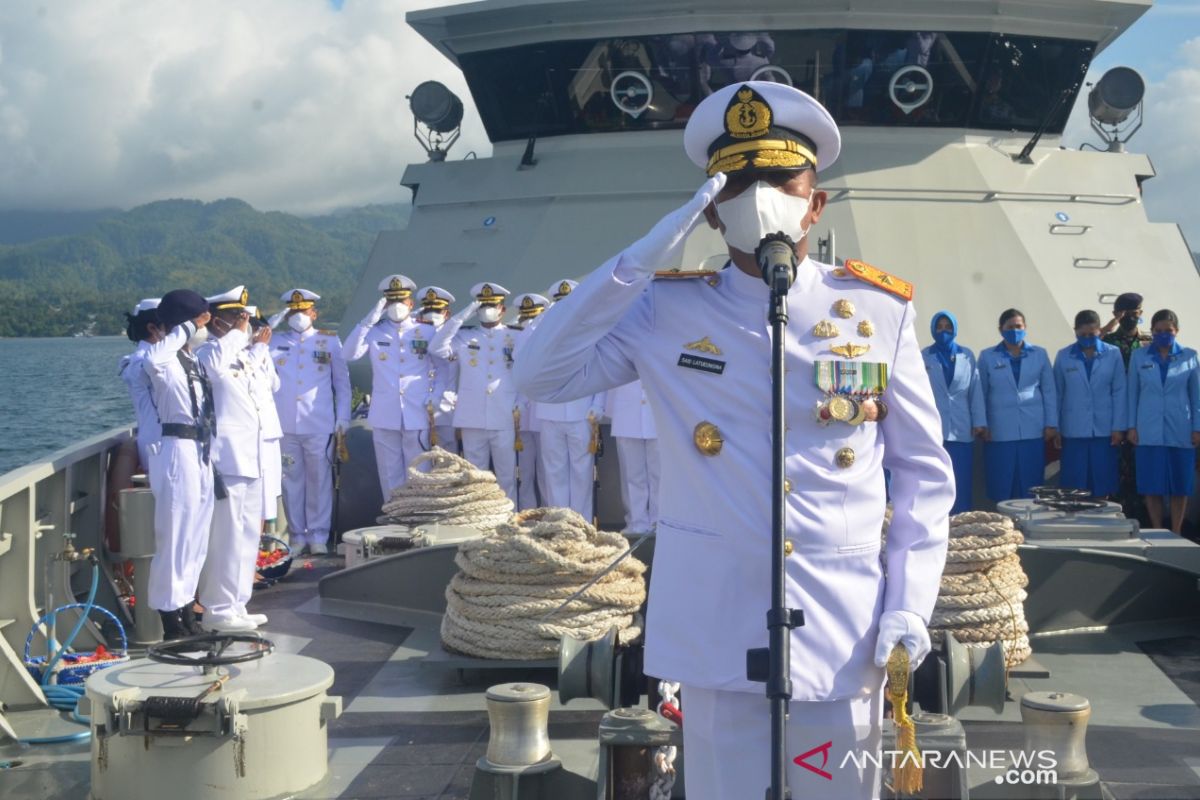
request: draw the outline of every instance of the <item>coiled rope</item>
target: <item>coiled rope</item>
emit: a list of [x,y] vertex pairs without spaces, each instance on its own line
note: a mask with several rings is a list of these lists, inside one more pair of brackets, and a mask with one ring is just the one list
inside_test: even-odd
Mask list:
[[[492,472],[478,469],[467,460],[435,446],[413,460],[408,469],[406,483],[394,489],[389,500],[382,508],[381,524],[392,524],[413,527],[435,523],[468,527],[489,531],[507,520],[514,510],[513,503],[499,486]],[[428,472],[418,468],[427,462],[431,465]]]
[[597,531],[573,510],[541,508],[522,512],[482,537],[461,543],[455,560],[460,569],[446,589],[447,607],[440,631],[445,648],[472,656],[501,659],[534,660],[557,656],[560,638],[567,633],[582,639],[594,639],[616,625],[620,643],[628,643],[641,634],[641,621],[637,612],[646,598],[645,565],[631,555],[560,610],[561,604],[628,550],[629,542],[620,534]]
[[935,643],[943,641],[946,631],[968,647],[987,647],[998,641],[1003,642],[1007,667],[1022,663],[1031,653],[1023,602],[1028,597],[1024,589],[1028,583],[1017,554],[1018,545],[1023,542],[1023,535],[1015,529],[1011,518],[1002,514],[976,511],[955,515],[950,519],[950,535],[946,566],[941,578],[938,599],[931,619],[930,634]]

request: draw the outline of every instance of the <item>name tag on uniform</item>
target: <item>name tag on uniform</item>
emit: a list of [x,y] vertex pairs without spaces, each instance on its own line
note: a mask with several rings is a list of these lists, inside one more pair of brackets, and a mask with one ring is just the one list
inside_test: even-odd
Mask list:
[[286,351],[290,350],[290,346],[280,346],[276,348],[279,351]]
[[1070,366],[1065,369],[1065,371],[1069,373],[1073,372],[1077,372],[1079,371],[1079,367],[1075,366]]
[[467,348],[471,350],[479,350],[480,346],[477,342],[471,341],[473,342],[468,343]]
[[1157,365],[1153,363],[1147,362],[1141,365],[1140,369],[1154,369]]
[[677,366],[698,370],[715,374],[723,374],[727,362],[714,359],[682,353],[681,353],[677,362]]
[[327,364],[331,362],[331,353],[327,351],[318,351],[313,353],[313,357],[314,361],[320,364]]
[[995,363],[993,369],[1004,369],[1008,367],[1008,363],[1001,361]]
[[382,347],[386,347],[391,345],[391,341],[379,341],[375,343],[377,344],[377,345]]

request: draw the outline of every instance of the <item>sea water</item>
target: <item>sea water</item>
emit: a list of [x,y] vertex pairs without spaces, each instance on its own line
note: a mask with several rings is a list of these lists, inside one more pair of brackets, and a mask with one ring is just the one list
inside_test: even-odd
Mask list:
[[89,337],[85,338],[0,338],[0,475],[91,436],[134,421],[133,408],[125,385],[118,375],[119,358],[135,349],[126,337]]

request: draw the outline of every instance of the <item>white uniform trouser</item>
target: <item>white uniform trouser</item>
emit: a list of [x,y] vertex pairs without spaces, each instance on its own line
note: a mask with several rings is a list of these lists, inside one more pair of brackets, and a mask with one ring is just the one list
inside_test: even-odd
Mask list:
[[154,455],[158,451],[160,440],[153,438],[148,435],[144,437],[140,435],[140,428],[139,435],[136,440],[136,444],[139,456],[139,463],[140,469],[145,470],[145,474],[149,477],[151,469],[151,462]]
[[463,457],[477,467],[484,470],[491,469],[495,476],[500,487],[516,505],[517,499],[517,490],[515,476],[516,454],[514,450],[515,436],[512,426],[499,430],[492,430],[469,428],[462,428]]
[[[721,800],[762,797],[769,784],[770,736],[768,700],[762,693],[719,691],[684,685],[680,699],[684,717],[685,793],[688,800]],[[787,779],[793,798],[878,799],[880,782],[879,758],[883,701],[882,690],[872,696],[824,702],[791,702],[787,727]],[[795,762],[796,757],[808,754],[803,760],[811,769]]]
[[193,603],[208,546],[209,532],[213,511],[213,472],[211,464],[203,462],[200,444],[193,440],[163,436],[159,452],[151,456],[153,476],[151,482],[155,503],[155,540],[156,550],[151,563],[148,590],[150,607],[161,611],[172,611]]
[[642,533],[652,531],[658,519],[658,499],[660,468],[657,440],[626,437],[615,437],[616,445],[622,479],[622,497],[626,511],[626,531]]
[[591,435],[591,425],[588,421],[562,422],[543,420],[540,441],[541,460],[538,468],[544,472],[547,495],[543,499],[547,506],[574,509],[590,523],[593,517],[593,477],[594,455],[588,452]]
[[539,466],[540,454],[540,432],[522,430],[520,434],[524,448],[518,456],[519,510],[525,510],[539,507],[538,492],[544,503],[546,498],[545,485],[545,477]]
[[200,600],[205,609],[205,620],[229,620],[244,614],[252,591],[262,522],[263,479],[235,476],[222,476],[228,493],[226,498],[215,501],[207,556],[200,583]]
[[264,520],[273,520],[277,517],[278,499],[282,492],[282,460],[280,439],[270,439],[261,441],[260,449],[262,466],[262,515]]
[[284,434],[281,444],[283,460],[283,486],[284,506],[287,517],[289,536],[293,545],[304,539],[311,544],[325,544],[330,530],[333,500],[332,460],[333,454],[330,434],[293,435]]
[[405,484],[407,477],[407,470],[414,459],[425,451],[422,443],[428,439],[428,430],[402,430],[374,428],[372,433],[378,473],[384,501],[386,503],[394,489]]

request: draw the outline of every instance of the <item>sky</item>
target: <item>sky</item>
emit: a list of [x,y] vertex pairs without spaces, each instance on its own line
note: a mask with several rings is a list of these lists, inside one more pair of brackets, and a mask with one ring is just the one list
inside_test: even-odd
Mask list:
[[[492,151],[459,72],[404,22],[406,11],[443,4],[430,0],[53,0],[0,2],[0,209],[48,209],[127,208],[157,199],[241,197],[259,208],[311,213],[375,202],[407,202],[409,193],[398,184],[406,164],[425,159],[413,137],[406,97],[421,80],[441,80],[467,104],[462,137],[450,157]],[[1200,249],[1200,204],[1193,200],[1200,167],[1200,0],[1159,0],[1152,9],[1094,62],[1089,81],[1118,63],[1134,67],[1147,79],[1146,122],[1129,149],[1149,154],[1159,174],[1144,190],[1151,219],[1181,222],[1193,246]],[[1071,147],[1092,139],[1083,100],[1077,103],[1063,141]]]

